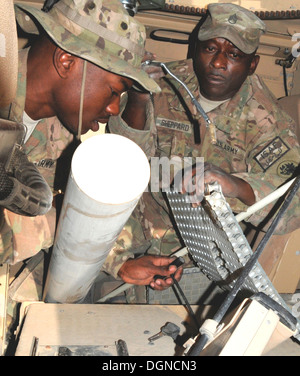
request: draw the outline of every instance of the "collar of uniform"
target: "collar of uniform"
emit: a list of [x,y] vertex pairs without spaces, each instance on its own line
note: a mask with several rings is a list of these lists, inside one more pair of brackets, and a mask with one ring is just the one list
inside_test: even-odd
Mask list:
[[221,105],[220,108],[224,114],[224,116],[230,117],[236,119],[240,118],[246,102],[252,94],[252,91],[250,91],[251,84],[251,80],[248,76],[237,93],[227,102]]
[[237,122],[241,117],[246,103],[253,94],[252,84],[252,80],[250,75],[244,82],[238,92],[228,101],[222,104],[214,110],[210,112],[210,120],[215,123],[216,127],[219,128],[219,127],[223,128],[222,124],[226,124],[225,119],[229,120],[228,126],[230,127],[229,123],[232,121]]
[[222,104],[214,110],[210,112],[210,119],[215,125],[217,129],[229,134],[232,132],[240,121],[244,111],[245,105],[249,99],[253,96],[254,92],[252,82],[252,78],[248,77],[243,84],[238,92],[228,101]]
[[20,50],[18,55],[19,59],[18,72],[18,80],[16,96],[12,104],[10,116],[10,119],[20,123],[24,122],[23,121],[23,114],[25,107],[26,92],[27,74],[27,60],[28,56],[29,48],[25,48]]

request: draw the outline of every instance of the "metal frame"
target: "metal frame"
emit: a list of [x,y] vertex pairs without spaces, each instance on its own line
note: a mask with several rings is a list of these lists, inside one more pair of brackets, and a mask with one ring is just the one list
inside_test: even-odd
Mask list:
[[[210,194],[206,195],[201,204],[195,207],[191,205],[188,195],[173,191],[167,192],[167,196],[178,228],[190,254],[201,270],[206,276],[228,290],[232,290],[241,272],[253,254],[252,250],[228,203],[225,201],[220,185],[216,183],[210,186]],[[258,262],[255,265],[251,270],[240,289],[240,293],[244,298],[260,292],[265,294],[278,303],[290,313],[290,309],[279,294]],[[297,319],[297,332],[295,336],[298,340],[300,331],[300,321]]]

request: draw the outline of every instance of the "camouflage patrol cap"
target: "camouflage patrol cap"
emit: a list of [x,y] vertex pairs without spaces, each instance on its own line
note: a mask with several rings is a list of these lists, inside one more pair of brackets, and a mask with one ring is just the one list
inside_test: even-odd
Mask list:
[[41,26],[54,42],[62,49],[72,54],[95,64],[106,70],[135,80],[147,90],[151,92],[157,92],[161,89],[147,74],[141,67],[141,62],[145,52],[144,48],[146,35],[144,26],[127,13],[120,0],[59,0],[47,14],[38,8],[19,3],[14,4],[17,21],[25,32],[33,34],[39,34],[39,26]]
[[217,3],[208,5],[208,16],[199,30],[198,37],[199,41],[203,41],[219,37],[227,39],[242,51],[247,54],[253,53],[258,47],[261,34],[265,32],[266,28],[265,24],[252,12],[240,6],[229,3]]

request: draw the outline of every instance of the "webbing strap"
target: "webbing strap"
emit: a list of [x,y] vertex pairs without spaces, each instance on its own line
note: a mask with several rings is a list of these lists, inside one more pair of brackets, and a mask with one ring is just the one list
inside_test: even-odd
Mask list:
[[81,87],[80,101],[79,116],[78,130],[77,135],[77,139],[80,140],[81,138],[82,129],[83,113],[84,94],[85,88],[86,79],[87,69],[87,62],[88,61],[84,60],[83,67],[83,71]]

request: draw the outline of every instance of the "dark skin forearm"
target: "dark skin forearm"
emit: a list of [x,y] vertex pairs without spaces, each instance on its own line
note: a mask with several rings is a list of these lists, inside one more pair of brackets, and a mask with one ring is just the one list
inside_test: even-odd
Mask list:
[[229,174],[213,165],[209,164],[207,165],[210,167],[205,170],[204,179],[205,183],[211,183],[215,181],[219,182],[222,188],[223,193],[225,197],[234,198],[238,198],[242,202],[248,206],[254,205],[255,201],[255,196],[252,188],[249,183],[242,179],[233,175]]
[[200,182],[203,177],[203,183],[207,184],[217,182],[221,185],[222,191],[225,197],[232,198],[238,198],[242,202],[248,206],[250,206],[254,204],[256,200],[253,190],[250,184],[244,180],[226,172],[222,169],[210,163],[206,162],[205,161],[204,166],[196,166],[191,170],[185,173],[183,187],[183,192],[194,192],[194,184],[192,178],[194,175],[196,183],[196,187],[200,191],[195,194],[201,198],[201,186]]
[[[234,176],[232,176],[233,179],[236,183],[237,198],[242,202],[248,206],[249,206],[253,205],[256,201],[254,193],[252,187],[244,180]],[[229,197],[231,196],[226,196]]]
[[128,91],[128,99],[127,104],[123,112],[122,117],[125,122],[131,127],[135,129],[142,130],[144,129],[146,121],[146,105],[150,98],[150,93],[142,93],[138,92],[133,89]]

